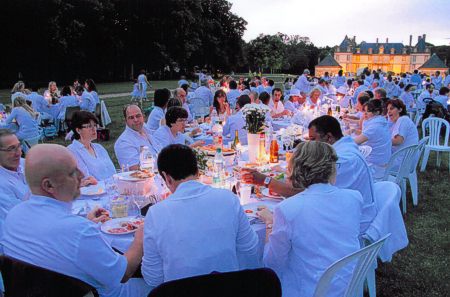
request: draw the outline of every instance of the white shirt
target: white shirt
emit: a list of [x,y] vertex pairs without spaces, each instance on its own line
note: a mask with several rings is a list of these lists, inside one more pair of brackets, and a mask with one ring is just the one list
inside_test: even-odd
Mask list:
[[425,108],[426,106],[424,99],[428,98],[432,98],[433,99],[440,94],[439,93],[439,92],[435,90],[430,94],[429,90],[424,90],[419,96],[417,99],[417,108]]
[[162,149],[169,145],[174,144],[185,144],[186,140],[184,135],[182,133],[178,132],[176,136],[173,135],[170,129],[167,125],[162,125],[164,126],[161,126],[155,131],[153,135],[152,135],[154,139],[159,145],[160,149]]
[[167,281],[203,274],[208,274],[213,271],[224,272],[256,267],[260,265],[258,258],[258,237],[251,227],[237,197],[228,190],[213,188],[195,181],[188,181],[179,185],[176,191],[165,200],[150,208],[146,217],[144,229],[144,255],[142,265],[142,273],[147,284],[153,287]]
[[244,128],[246,123],[245,122],[244,117],[241,110],[235,114],[228,117],[226,122],[224,126],[223,127],[223,135],[229,135],[231,142],[234,141],[235,136],[235,132],[237,129],[240,143],[243,145],[247,145],[247,135],[248,131]]
[[114,148],[116,156],[118,160],[120,166],[131,166],[136,165],[140,163],[140,146],[148,146],[150,151],[153,156],[157,156],[158,152],[161,150],[159,143],[154,140],[144,125],[142,132],[143,132],[143,135],[127,126],[124,131],[120,136],[115,143]]
[[[362,202],[361,194],[357,191],[340,189],[328,184],[315,184],[310,186],[304,191],[278,204],[274,209],[274,217],[273,230],[265,247],[264,264],[275,271],[280,279],[282,285],[283,297],[312,296],[318,281],[326,269],[337,260],[360,249],[359,237]],[[337,272],[338,278],[332,282],[327,296],[342,296],[352,273],[352,267],[347,267]]]
[[448,107],[448,103],[449,97],[445,95],[438,95],[433,99],[436,101],[440,103],[446,108]]
[[195,90],[195,97],[197,98],[201,98],[205,105],[206,106],[211,106],[213,103],[213,95],[211,91],[208,87],[202,86],[201,86]]
[[80,108],[83,110],[89,111],[91,112],[95,112],[96,104],[95,98],[88,92],[86,91],[85,91],[82,93],[81,100]]
[[391,135],[392,140],[396,135],[403,136],[404,142],[399,145],[392,145],[392,153],[393,153],[405,147],[412,145],[417,145],[419,140],[418,132],[416,126],[408,116],[404,115],[404,116],[399,117],[397,121],[390,127]]
[[295,86],[296,89],[300,90],[300,92],[307,93],[309,93],[310,89],[310,84],[308,80],[306,74],[305,76],[304,74],[300,76],[294,86]]
[[60,109],[58,117],[58,119],[60,119],[64,120],[67,107],[70,107],[79,106],[79,103],[76,97],[74,96],[64,96],[59,98]]
[[186,102],[182,104],[182,107],[186,110],[188,114],[188,119],[187,117],[188,122],[189,122],[193,121],[193,117],[190,110],[189,106]]
[[338,157],[337,166],[337,173],[335,186],[342,189],[350,189],[359,191],[363,199],[363,204],[360,228],[361,235],[366,230],[377,214],[377,210],[375,204],[375,199],[373,196],[373,181],[371,173],[367,163],[361,154],[357,145],[350,136],[345,136],[333,144],[333,146],[336,151]]
[[22,261],[60,273],[82,280],[97,289],[100,296],[130,296],[128,284],[120,284],[127,267],[127,259],[113,251],[95,224],[82,217],[73,215],[71,211],[72,204],[48,197],[32,195],[29,200],[11,210],[5,222],[4,229],[4,235],[1,241],[3,248],[4,254]]
[[33,92],[26,96],[26,97],[28,100],[32,102],[32,107],[35,111],[40,112],[48,112],[48,103],[42,95],[40,95],[36,92]]
[[[384,167],[388,163],[391,156],[391,148],[392,146],[391,137],[387,121],[383,116],[376,116],[364,121],[363,124],[362,134],[368,138],[368,140],[364,144],[372,147],[372,151],[366,159],[370,163],[376,166],[380,167]],[[375,168],[375,177],[379,178],[384,174],[383,170]]]
[[165,113],[163,109],[161,107],[155,106],[151,112],[148,118],[147,123],[147,128],[151,130],[151,132],[153,132],[157,130],[160,126],[160,124],[161,120],[165,118]]
[[414,102],[414,97],[411,92],[406,92],[404,91],[400,96],[399,100],[400,99],[401,99],[405,105],[407,110],[411,110],[412,106]]
[[289,100],[286,100],[284,104],[284,109],[288,110],[294,113],[298,110],[297,109],[294,104],[294,103]]
[[283,103],[280,99],[276,105],[274,101],[273,103],[273,107],[272,105],[271,110],[272,108],[271,113],[272,116],[283,112],[285,108],[284,107]]
[[26,181],[24,171],[24,166],[25,160],[21,158],[17,171],[12,171],[0,166],[0,232],[0,237],[1,237],[3,228],[3,224],[6,217],[9,211],[15,206],[25,199],[27,199],[29,194],[29,188]]
[[227,99],[229,103],[232,108],[235,108],[237,99],[241,94],[240,94],[239,90],[235,89],[231,89],[227,94]]
[[94,176],[98,180],[104,180],[109,178],[116,173],[115,167],[110,158],[108,153],[103,146],[97,143],[90,143],[95,153],[95,156],[91,155],[82,143],[74,139],[72,143],[67,147],[75,157],[77,161],[78,167],[83,173],[86,177],[90,176]]

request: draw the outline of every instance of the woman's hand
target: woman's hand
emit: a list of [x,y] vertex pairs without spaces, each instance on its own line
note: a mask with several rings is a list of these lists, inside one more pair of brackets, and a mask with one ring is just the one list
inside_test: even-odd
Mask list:
[[264,181],[266,177],[265,175],[259,172],[256,169],[244,168],[241,171],[241,181],[244,183],[249,184],[260,185],[260,186],[264,184]]
[[93,210],[87,214],[87,219],[88,219],[95,223],[99,223],[99,222],[103,223],[108,220],[110,219],[109,213],[106,209],[102,208],[94,208],[94,210]]
[[266,225],[274,223],[273,222],[273,215],[267,208],[263,208],[262,210],[256,212],[256,214],[258,217],[258,218],[262,220]]
[[205,143],[205,141],[203,140],[199,140],[197,141],[196,141],[189,146],[192,148],[199,147],[204,145]]
[[202,131],[202,129],[198,127],[194,129],[189,133],[190,138],[191,136],[192,138],[195,134],[196,135]]
[[97,185],[98,183],[98,181],[94,178],[96,177],[90,176],[85,178],[81,181],[80,186],[81,187],[83,187],[91,185]]

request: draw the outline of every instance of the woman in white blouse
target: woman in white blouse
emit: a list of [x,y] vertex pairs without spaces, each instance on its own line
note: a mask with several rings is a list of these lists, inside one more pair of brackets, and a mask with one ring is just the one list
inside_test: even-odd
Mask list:
[[215,109],[219,118],[223,118],[224,119],[231,115],[231,110],[229,106],[229,104],[227,100],[227,96],[225,92],[221,89],[220,89],[215,92],[213,102],[213,106],[210,107],[210,119],[211,117],[214,109]]
[[[257,213],[266,224],[267,242],[264,253],[264,262],[266,266],[274,270],[280,278],[284,297],[312,296],[318,281],[326,269],[337,260],[359,249],[359,226],[363,202],[361,194],[357,191],[345,189],[339,189],[331,184],[335,182],[337,156],[333,147],[323,142],[310,141],[299,144],[290,162],[288,170],[293,187],[306,189],[275,206],[273,215],[266,209]],[[338,276],[332,282],[327,296],[342,296],[351,275],[353,267],[349,266],[338,272]]]
[[364,120],[362,126],[362,133],[353,139],[358,145],[363,144],[370,146],[373,149],[366,159],[374,171],[374,178],[378,179],[383,177],[388,162],[391,156],[391,137],[390,132],[386,118],[382,115],[383,111],[383,104],[381,100],[373,99],[364,104]]
[[393,99],[388,101],[387,106],[388,115],[392,125],[390,129],[391,133],[392,141],[392,153],[393,153],[407,146],[412,145],[417,145],[419,140],[418,132],[416,126],[412,120],[407,116],[406,111],[406,107],[402,100],[398,99]]
[[87,111],[78,111],[74,113],[71,125],[73,133],[73,143],[67,147],[75,157],[77,161],[79,169],[82,171],[89,184],[89,183],[96,184],[96,180],[104,180],[110,178],[116,171],[108,153],[102,145],[91,142],[97,138],[97,132],[98,120],[95,115]]
[[318,107],[319,106],[321,102],[320,101],[320,97],[322,93],[322,92],[319,88],[315,87],[310,93],[308,98],[307,99],[307,104],[309,104],[311,108],[316,107]]

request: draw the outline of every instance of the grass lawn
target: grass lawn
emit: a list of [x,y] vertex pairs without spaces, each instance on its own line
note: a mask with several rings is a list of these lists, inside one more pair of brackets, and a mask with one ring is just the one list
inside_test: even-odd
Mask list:
[[[406,297],[415,296],[450,296],[450,235],[449,231],[450,221],[450,201],[448,192],[450,184],[449,170],[447,166],[448,155],[443,157],[441,168],[435,168],[435,154],[432,153],[425,173],[419,173],[419,203],[418,207],[413,207],[410,193],[408,193],[408,213],[404,216],[410,242],[409,246],[395,255],[391,263],[380,263],[377,272],[377,296],[402,296]],[[122,113],[122,107],[129,102],[129,96],[107,99],[105,101],[113,122],[109,127],[111,140],[101,143],[108,151],[117,167],[113,146],[115,141],[124,129],[124,123]],[[101,90],[122,90],[128,83],[126,84],[107,84],[101,85]],[[68,145],[61,137],[47,142],[57,143]],[[175,82],[160,83],[167,87],[171,87]],[[156,81],[153,86],[158,88],[159,84]],[[144,107],[150,103],[144,102]],[[130,84],[128,90],[132,90]]]

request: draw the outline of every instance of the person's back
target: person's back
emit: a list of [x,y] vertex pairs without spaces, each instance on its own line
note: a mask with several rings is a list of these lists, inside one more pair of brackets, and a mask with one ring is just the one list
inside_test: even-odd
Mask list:
[[203,86],[201,86],[195,90],[195,97],[197,98],[201,98],[205,105],[206,106],[211,106],[213,102],[213,95],[211,91],[208,87],[201,85]]
[[91,112],[95,112],[96,104],[94,97],[88,92],[86,91],[84,91],[81,96],[82,101],[81,102],[80,106],[82,110],[86,110]]
[[14,107],[10,115],[7,119],[8,125],[14,118],[19,127],[19,129],[16,134],[20,141],[22,140],[35,137],[39,135],[38,124],[36,118],[32,116],[29,112],[22,107]]
[[230,116],[228,118],[223,128],[223,133],[224,135],[228,135],[228,133],[232,142],[235,138],[235,132],[237,129],[240,143],[243,145],[247,145],[247,130],[243,127],[245,127],[245,120],[244,120],[242,112],[237,112],[237,113]]
[[363,144],[370,146],[372,150],[368,157],[366,158],[369,163],[376,165],[383,166],[387,164],[390,158],[391,154],[391,137],[387,121],[383,116],[376,116],[363,122],[363,129],[362,134],[368,138],[367,142]]
[[75,96],[69,95],[71,96],[63,96],[59,98],[60,106],[60,111],[58,117],[60,119],[65,119],[65,115],[67,107],[72,107],[79,106],[79,104],[77,99]]
[[26,96],[28,100],[32,102],[31,106],[32,106],[33,109],[38,112],[48,112],[48,104],[44,97],[36,92],[33,92]]
[[[312,296],[318,281],[323,273],[332,263],[349,254],[358,250],[360,246],[359,241],[362,200],[360,193],[353,190],[340,189],[328,184],[315,184],[310,186],[304,191],[280,203],[274,210],[274,216],[285,222],[286,227],[276,233],[275,227],[271,236],[273,240],[273,245],[277,244],[276,238],[280,236],[290,236],[291,247],[286,257],[285,267],[274,258],[280,256],[274,254],[274,250],[272,245],[266,247],[264,258],[265,265],[275,270],[280,277],[283,287],[283,296]],[[331,283],[332,289],[327,296],[343,296],[346,282],[351,274],[351,270],[347,268],[338,272],[339,277]],[[277,249],[278,252],[284,252]]]

